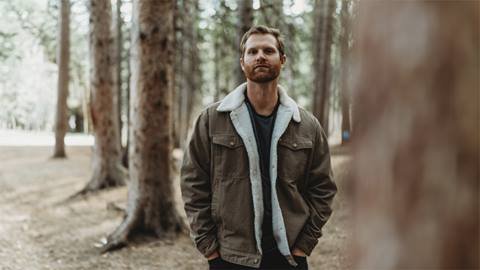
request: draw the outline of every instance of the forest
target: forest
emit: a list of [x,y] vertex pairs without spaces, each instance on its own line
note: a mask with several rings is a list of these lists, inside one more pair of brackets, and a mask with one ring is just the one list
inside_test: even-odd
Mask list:
[[328,139],[334,180],[339,190],[333,202],[333,214],[323,229],[323,235],[307,260],[311,269],[480,269],[480,186],[480,2],[467,0],[407,1],[329,0],[0,0],[0,146],[0,269],[208,269],[208,263],[192,242],[180,189],[180,173],[183,157],[197,117],[204,108],[222,99],[246,79],[240,65],[242,36],[254,25],[263,25],[278,29],[285,45],[286,62],[280,71],[279,83],[299,106],[312,113],[321,125]]

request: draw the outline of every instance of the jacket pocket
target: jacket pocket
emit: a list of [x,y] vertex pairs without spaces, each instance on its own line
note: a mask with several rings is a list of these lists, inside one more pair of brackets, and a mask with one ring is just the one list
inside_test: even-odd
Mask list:
[[243,146],[243,142],[238,136],[234,135],[214,135],[213,138],[213,143],[219,145],[232,149],[239,148],[237,147]]
[[250,181],[248,177],[245,178],[225,179],[220,180],[218,191],[219,206],[219,218],[221,221],[221,233],[220,244],[230,249],[245,252],[255,252],[254,223],[252,195],[250,185]]
[[303,179],[306,174],[310,158],[312,147],[313,149],[313,141],[307,138],[298,137],[294,138],[281,138],[278,143],[278,177],[284,179],[290,179],[296,181]]
[[212,141],[214,146],[214,153],[213,172],[215,178],[241,178],[248,177],[248,160],[246,151],[243,142],[239,136],[227,134],[229,135],[213,135]]
[[302,194],[301,193],[295,180],[289,179],[285,179],[279,178],[278,183],[277,190],[277,194],[285,224],[286,228],[287,240],[290,247],[293,247],[298,236],[301,232],[306,222],[310,216],[310,209]]

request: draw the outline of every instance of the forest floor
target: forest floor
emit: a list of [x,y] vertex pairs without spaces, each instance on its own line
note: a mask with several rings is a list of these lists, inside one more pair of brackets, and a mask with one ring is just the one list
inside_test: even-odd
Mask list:
[[[44,269],[172,269],[180,270],[195,269],[207,269],[207,262],[196,250],[187,235],[182,235],[175,239],[161,240],[140,244],[133,244],[117,251],[101,255],[98,248],[100,240],[114,230],[122,219],[122,213],[114,210],[107,205],[125,205],[127,191],[125,187],[108,190],[74,200],[66,201],[68,197],[81,189],[88,182],[90,175],[92,150],[90,146],[67,146],[68,159],[60,160],[49,158],[52,152],[51,146],[0,146],[0,270],[27,269],[37,270]],[[336,182],[339,186],[339,193],[334,202],[334,213],[324,229],[324,235],[308,260],[311,269],[335,270],[348,268],[347,243],[350,211],[344,193],[345,178],[349,157],[340,151],[332,156]],[[177,184],[178,209],[182,208]]]

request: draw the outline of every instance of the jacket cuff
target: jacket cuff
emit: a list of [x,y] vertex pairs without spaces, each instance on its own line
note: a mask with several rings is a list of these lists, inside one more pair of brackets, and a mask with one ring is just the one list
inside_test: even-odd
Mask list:
[[213,253],[214,251],[218,249],[219,245],[215,234],[214,234],[206,236],[201,242],[200,241],[197,245],[198,250],[206,257],[207,257]]
[[317,238],[313,238],[304,233],[301,233],[298,237],[294,246],[294,248],[298,248],[304,252],[308,257],[309,255],[310,257],[311,253],[317,244],[318,243],[318,239]]

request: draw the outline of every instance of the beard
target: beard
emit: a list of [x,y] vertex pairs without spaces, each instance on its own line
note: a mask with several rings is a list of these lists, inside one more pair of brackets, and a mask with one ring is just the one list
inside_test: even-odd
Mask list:
[[274,80],[279,76],[280,70],[272,67],[257,67],[250,70],[246,70],[244,73],[247,78],[252,81],[258,83],[266,83]]

